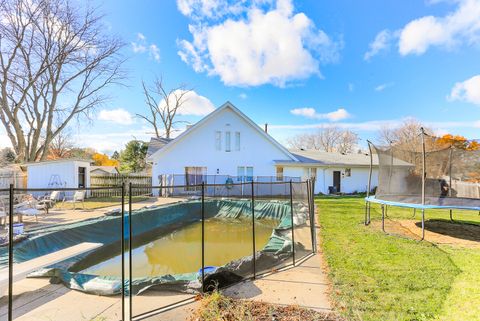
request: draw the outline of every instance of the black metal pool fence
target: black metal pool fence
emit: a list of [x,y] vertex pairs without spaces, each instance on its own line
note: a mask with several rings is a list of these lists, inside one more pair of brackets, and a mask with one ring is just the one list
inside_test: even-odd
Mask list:
[[[94,317],[101,317],[105,314],[118,320],[137,320],[156,314],[192,299],[199,293],[226,286],[296,265],[316,252],[314,189],[313,180],[295,181],[290,180],[274,182],[225,182],[221,184],[200,184],[157,186],[141,186],[127,185],[78,189],[64,188],[27,189],[11,187],[0,191],[0,216],[3,215],[8,234],[3,236],[0,258],[0,290],[9,289],[2,292],[0,318],[11,321],[35,313],[38,303],[30,308],[29,304],[37,299],[34,293],[46,290],[40,285],[35,289],[36,283],[25,285],[31,277],[50,276],[53,283],[62,283],[72,289],[90,293],[89,289],[102,281],[98,294],[111,295],[104,311],[94,311],[94,306],[69,302],[65,308],[72,320]],[[192,222],[202,224],[199,240],[189,240],[192,245],[189,253],[175,253],[179,258],[195,254],[200,260],[192,273],[162,275],[145,280],[138,277],[135,265],[140,245],[153,244],[145,240],[145,234],[159,233],[158,226],[153,226],[148,230],[143,226],[135,226],[143,212],[158,208],[162,210],[155,215],[164,215],[167,228],[172,232]],[[240,215],[249,226],[246,232],[251,241],[236,245],[234,237],[225,241],[249,254],[219,267],[207,266],[209,253],[227,245],[205,242],[209,232],[208,226],[212,201],[224,204],[222,219],[237,219]],[[94,257],[100,252],[113,260],[116,252],[120,258],[113,264],[122,277],[102,277],[74,272],[80,269],[76,266],[84,259]],[[263,215],[262,208],[273,208],[280,224],[274,228],[267,245],[259,249],[256,228],[261,228]],[[92,191],[108,190],[119,190],[121,197],[110,200],[117,209],[102,213],[87,209],[89,202],[95,202]],[[139,195],[135,189],[147,191],[146,196],[184,196],[182,200],[177,199],[153,198],[149,204],[136,203],[131,195]],[[189,204],[190,221],[182,221],[184,216],[173,204]],[[68,209],[72,220],[64,216],[48,220],[48,209],[52,215]],[[164,258],[147,257],[151,266],[163,266]],[[42,317],[61,320],[62,306],[56,306],[55,316],[42,315]],[[22,217],[35,215],[36,221],[30,220],[24,224],[14,223]],[[78,295],[94,298],[97,305],[101,306],[103,297],[92,296],[74,291]],[[46,243],[44,235],[52,235],[53,243]],[[66,201],[58,202],[58,195],[67,196]],[[73,209],[81,209],[87,204],[87,208],[78,213]],[[118,304],[112,305],[112,293],[115,299]],[[153,200],[164,205],[152,205]],[[228,210],[233,203],[235,210]],[[89,212],[93,215],[83,219]],[[65,272],[58,272],[60,267]]]

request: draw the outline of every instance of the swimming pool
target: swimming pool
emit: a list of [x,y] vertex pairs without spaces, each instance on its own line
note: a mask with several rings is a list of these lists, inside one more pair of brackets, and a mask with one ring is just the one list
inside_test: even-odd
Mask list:
[[[198,291],[201,286],[198,270],[201,266],[201,201],[189,200],[150,208],[146,208],[132,212],[132,292],[137,293],[149,288],[166,286],[187,292]],[[105,216],[75,223],[49,227],[30,233],[27,240],[15,246],[14,257],[16,262],[22,262],[84,242],[102,243],[103,247],[32,273],[29,277],[50,277],[72,289],[100,295],[120,294],[122,288],[121,277],[121,230],[122,218],[118,216]],[[241,279],[250,274],[253,260],[252,243],[252,216],[251,201],[247,199],[210,199],[204,201],[205,225],[205,266],[212,265],[219,268],[214,273],[223,273],[233,279]],[[255,261],[258,271],[269,271],[279,266],[291,258],[293,253],[291,209],[290,202],[281,200],[255,200],[255,225],[256,247]],[[303,224],[307,209],[304,204],[295,204],[295,225]],[[125,242],[128,242],[128,219],[123,223],[125,227]],[[295,249],[302,250],[302,244],[296,244]]]

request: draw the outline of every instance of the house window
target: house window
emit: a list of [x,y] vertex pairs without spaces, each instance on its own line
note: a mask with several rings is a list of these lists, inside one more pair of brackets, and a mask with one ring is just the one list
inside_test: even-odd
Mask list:
[[249,182],[253,181],[253,167],[249,166],[239,166],[237,169],[237,181],[242,182]]
[[282,167],[277,166],[276,169],[276,177],[277,181],[283,181],[284,172],[284,168]]
[[230,152],[231,150],[231,133],[232,132],[229,131],[225,132],[225,150],[226,152]]
[[306,168],[304,171],[304,172],[306,179],[312,179],[316,180],[317,172],[317,168]]
[[[185,167],[185,185],[189,186],[194,185],[199,185],[203,183],[205,175],[206,175],[207,169],[206,167]],[[192,190],[188,188],[187,188],[187,190]]]
[[235,132],[235,149],[236,151],[240,151],[240,132]]
[[221,131],[216,131],[215,134],[215,148],[217,151],[221,151]]
[[351,175],[351,168],[347,168],[346,167],[344,176],[346,177],[350,177]]

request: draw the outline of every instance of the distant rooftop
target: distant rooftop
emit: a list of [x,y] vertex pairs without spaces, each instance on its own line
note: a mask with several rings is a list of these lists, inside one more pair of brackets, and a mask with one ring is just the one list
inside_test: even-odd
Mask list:
[[[300,162],[302,164],[308,164],[322,166],[370,166],[370,155],[362,153],[348,153],[344,154],[335,152],[327,152],[314,150],[289,149],[289,152],[293,154]],[[411,164],[395,158],[395,163],[399,166],[410,166]],[[291,161],[277,160],[276,164],[294,164],[298,162]],[[378,167],[378,157],[373,157],[373,165]]]
[[148,145],[147,156],[148,157],[152,155],[173,140],[174,139],[168,138],[162,138],[152,137]]

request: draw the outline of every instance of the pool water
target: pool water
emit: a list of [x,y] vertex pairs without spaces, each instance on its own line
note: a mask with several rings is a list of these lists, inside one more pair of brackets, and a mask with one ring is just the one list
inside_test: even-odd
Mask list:
[[[154,277],[169,274],[178,274],[198,271],[201,267],[201,222],[197,222],[132,250],[132,274],[134,278],[141,277]],[[213,218],[205,221],[205,266],[220,266],[232,261],[252,254],[252,225],[250,219],[223,219]],[[83,273],[104,276],[121,276],[121,256],[119,255],[80,271]],[[268,242],[274,228],[278,225],[279,221],[268,219],[257,219],[255,226],[256,249],[261,250]],[[125,259],[128,261],[128,254]]]

